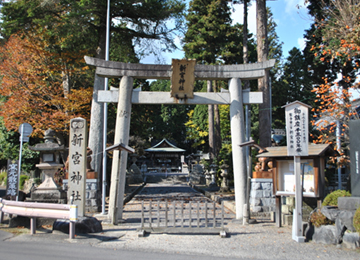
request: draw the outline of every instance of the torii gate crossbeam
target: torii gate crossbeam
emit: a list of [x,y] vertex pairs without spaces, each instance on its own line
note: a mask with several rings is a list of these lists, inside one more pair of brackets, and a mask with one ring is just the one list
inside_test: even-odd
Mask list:
[[[85,57],[85,60],[88,65],[96,66],[96,72],[99,77],[122,78],[120,84],[119,90],[115,91],[99,91],[97,102],[118,102],[118,112],[115,133],[115,139],[114,143],[121,141],[128,146],[131,109],[131,104],[230,104],[230,114],[234,179],[236,214],[236,218],[239,219],[243,217],[243,206],[246,202],[246,184],[247,180],[245,152],[239,145],[245,141],[245,132],[243,104],[251,104],[262,103],[262,93],[251,92],[242,90],[241,80],[259,79],[265,75],[265,71],[270,69],[275,65],[275,60],[270,60],[259,63],[236,65],[196,65],[194,74],[196,80],[229,80],[229,92],[221,93],[194,93],[194,99],[190,99],[180,100],[175,98],[171,98],[169,93],[163,92],[144,92],[133,90],[133,78],[154,79],[170,79],[171,75],[171,65],[155,65],[135,64],[107,61],[89,57]],[[110,189],[109,214],[112,223],[116,224],[122,217],[126,169],[127,153],[122,150],[119,164],[119,153],[114,153],[112,169],[112,177]]]

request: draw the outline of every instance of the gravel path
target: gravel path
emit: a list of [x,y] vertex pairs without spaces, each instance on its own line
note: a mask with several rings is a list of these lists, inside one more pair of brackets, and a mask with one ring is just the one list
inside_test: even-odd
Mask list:
[[[291,239],[291,227],[276,228],[275,223],[268,221],[262,221],[255,224],[244,226],[239,221],[233,220],[235,216],[233,212],[226,210],[228,222],[226,226],[230,230],[230,235],[226,238],[221,238],[217,235],[156,234],[152,233],[145,237],[138,237],[136,230],[140,225],[140,200],[164,200],[169,198],[183,200],[191,198],[204,201],[208,199],[201,194],[183,184],[147,184],[140,194],[136,195],[125,207],[124,212],[124,218],[126,222],[119,226],[124,236],[116,240],[106,243],[100,243],[96,245],[100,247],[121,249],[138,250],[149,252],[162,252],[195,255],[206,255],[214,257],[224,257],[244,259],[355,259],[360,259],[360,253],[357,251],[338,248],[333,245],[326,245],[316,244],[312,242],[306,243],[298,243]],[[108,226],[104,226],[105,229],[111,229],[114,227]]]

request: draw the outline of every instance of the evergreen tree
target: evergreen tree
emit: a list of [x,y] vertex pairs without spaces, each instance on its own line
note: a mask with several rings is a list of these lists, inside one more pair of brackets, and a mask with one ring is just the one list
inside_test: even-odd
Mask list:
[[230,10],[228,6],[228,2],[224,0],[207,0],[203,1],[197,0],[190,1],[190,7],[186,16],[187,24],[188,28],[184,38],[185,46],[184,44],[185,57],[196,59],[198,63],[205,64],[215,64],[224,63],[225,60],[235,55],[236,54],[229,49],[238,44],[233,40],[236,33],[235,29],[231,26]]
[[273,127],[283,129],[285,128],[285,111],[282,107],[284,104],[293,102],[297,100],[307,104],[313,107],[315,95],[312,91],[312,83],[307,69],[308,67],[304,56],[299,49],[294,47],[289,53],[289,55],[285,62],[283,66],[283,73],[282,75],[273,87],[272,95],[273,97]]
[[[226,0],[211,0],[203,1],[195,0],[190,2],[189,12],[186,17],[188,29],[185,35],[184,42],[185,58],[195,58],[199,64],[221,64],[242,63],[242,38],[239,31],[242,27],[238,25],[235,27],[231,26],[230,9]],[[216,158],[221,148],[221,137],[219,108],[215,105],[209,105],[207,111],[197,106],[191,122],[195,123],[199,129],[205,130],[200,128],[201,122],[196,122],[199,118],[195,112],[200,111],[208,115],[207,125],[209,136],[208,134],[209,152],[212,158]],[[214,83],[208,82],[208,92],[219,91],[219,88],[215,87],[220,83]],[[208,138],[200,132],[202,141],[194,143],[197,145],[203,144],[203,138]],[[198,138],[191,138],[198,140]]]

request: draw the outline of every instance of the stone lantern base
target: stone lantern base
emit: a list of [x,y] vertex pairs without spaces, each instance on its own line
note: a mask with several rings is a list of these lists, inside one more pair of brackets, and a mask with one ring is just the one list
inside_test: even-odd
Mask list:
[[36,190],[31,193],[31,198],[26,200],[32,202],[36,202],[52,203],[67,204],[67,195],[65,191],[55,183],[53,177],[55,173],[59,168],[63,166],[62,164],[42,163],[35,166],[41,169],[45,177],[44,181],[36,189]]

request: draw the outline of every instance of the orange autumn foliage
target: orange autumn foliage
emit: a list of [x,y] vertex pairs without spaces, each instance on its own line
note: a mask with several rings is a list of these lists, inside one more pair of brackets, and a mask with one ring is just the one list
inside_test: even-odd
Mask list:
[[[76,73],[85,73],[80,67],[81,62],[80,54],[55,54],[48,52],[38,39],[17,35],[12,35],[5,45],[0,47],[0,76],[1,82],[0,95],[6,97],[5,101],[0,105],[0,116],[4,118],[5,127],[9,130],[17,130],[20,124],[26,122],[33,126],[34,131],[32,135],[37,136],[41,135],[44,130],[51,128],[56,131],[63,132],[67,132],[69,128],[69,122],[71,118],[80,116],[89,120],[90,105],[92,93],[92,89],[83,87],[76,88],[72,88],[70,93],[64,92],[63,79],[63,74],[66,69],[67,76]],[[72,59],[72,64],[68,63]]]

